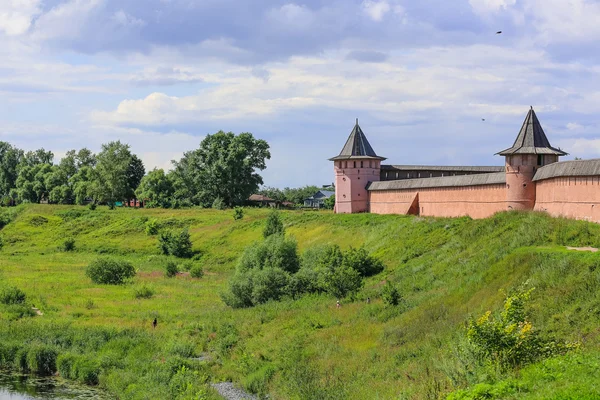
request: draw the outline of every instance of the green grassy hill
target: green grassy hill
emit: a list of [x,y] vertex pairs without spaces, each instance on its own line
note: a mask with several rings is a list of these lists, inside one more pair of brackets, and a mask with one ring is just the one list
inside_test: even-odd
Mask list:
[[[387,265],[385,271],[369,279],[356,300],[336,309],[335,299],[321,294],[234,311],[219,299],[245,247],[260,239],[268,210],[246,209],[244,218],[234,222],[232,210],[137,210],[35,205],[2,211],[14,218],[0,232],[5,244],[0,253],[0,284],[19,287],[44,315],[18,318],[19,311],[8,306],[0,307],[0,364],[14,368],[27,363],[30,348],[50,348],[76,366],[71,377],[87,382],[96,382],[121,399],[192,398],[216,396],[206,383],[232,380],[257,393],[269,393],[272,399],[334,399],[451,398],[600,398],[600,385],[596,379],[600,371],[600,253],[567,250],[565,246],[600,246],[600,225],[554,218],[535,213],[502,213],[485,220],[426,218],[372,214],[345,215],[317,212],[282,212],[286,233],[297,238],[300,251],[322,243],[337,243],[343,248],[364,246]],[[466,340],[466,321],[487,311],[501,311],[505,293],[522,285],[535,288],[527,313],[534,327],[545,334],[581,344],[580,349],[505,373],[475,363]],[[169,258],[158,254],[157,237],[145,234],[146,222],[155,218],[163,228],[188,228],[206,274],[199,280],[182,273],[175,278],[164,278],[164,266]],[[102,254],[132,261],[138,272],[132,283],[119,286],[95,285],[85,275],[85,266]],[[379,293],[386,280],[397,283],[406,302],[400,307],[385,307]],[[137,299],[133,293],[143,284],[156,293],[149,299]],[[75,237],[75,252],[62,252],[59,247],[67,237]],[[156,330],[150,324],[155,316],[159,320]],[[211,358],[206,362],[192,359],[199,356]]]

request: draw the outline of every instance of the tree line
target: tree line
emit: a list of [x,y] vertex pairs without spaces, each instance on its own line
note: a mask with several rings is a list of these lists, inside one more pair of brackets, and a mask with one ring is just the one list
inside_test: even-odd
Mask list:
[[26,152],[6,142],[0,142],[0,193],[3,205],[47,201],[54,204],[85,204],[90,202],[113,206],[117,202],[135,198],[144,200],[149,207],[211,206],[216,201],[232,206],[241,204],[264,183],[257,171],[266,169],[266,160],[270,158],[269,145],[265,140],[255,139],[251,133],[236,134],[220,131],[203,139],[198,149],[186,152],[179,161],[172,161],[173,169],[167,172],[162,169],[154,169],[146,174],[144,164],[138,156],[132,153],[129,145],[118,141],[102,144],[100,153],[96,154],[86,148],[68,151],[59,163],[54,163],[54,153],[42,149]]

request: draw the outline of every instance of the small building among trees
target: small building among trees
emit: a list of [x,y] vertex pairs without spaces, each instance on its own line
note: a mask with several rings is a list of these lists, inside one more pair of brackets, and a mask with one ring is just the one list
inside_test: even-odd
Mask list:
[[319,190],[310,197],[304,200],[304,207],[315,208],[323,208],[324,206],[325,200],[335,195],[335,191],[325,190]]

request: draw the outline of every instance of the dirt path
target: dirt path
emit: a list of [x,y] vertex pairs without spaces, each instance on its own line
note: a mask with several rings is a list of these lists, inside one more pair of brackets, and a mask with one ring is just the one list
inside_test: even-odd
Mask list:
[[584,251],[594,252],[598,252],[598,248],[588,247],[571,247],[567,246],[568,251],[569,250]]

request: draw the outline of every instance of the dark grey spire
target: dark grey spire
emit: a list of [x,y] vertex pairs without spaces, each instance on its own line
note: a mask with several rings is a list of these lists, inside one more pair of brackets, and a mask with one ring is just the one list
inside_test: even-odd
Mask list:
[[512,147],[497,153],[495,153],[504,156],[514,154],[553,154],[561,156],[567,155],[567,153],[551,146],[533,109],[531,106],[519,133]]
[[365,135],[358,123],[358,117],[356,123],[352,131],[339,155],[330,159],[331,161],[335,160],[357,158],[361,158],[365,159],[367,158],[384,160],[384,157],[379,157],[372,148]]

